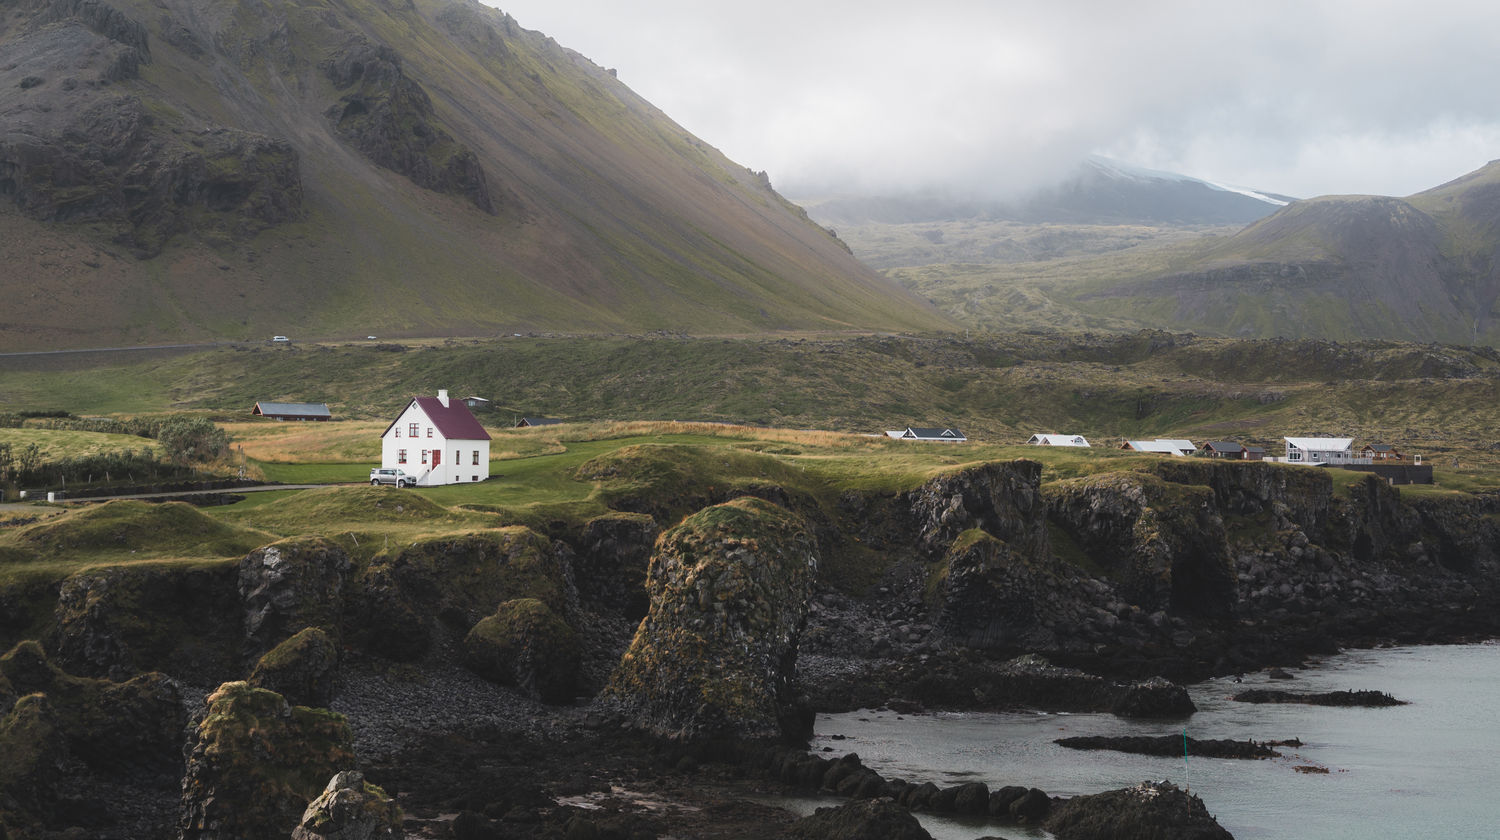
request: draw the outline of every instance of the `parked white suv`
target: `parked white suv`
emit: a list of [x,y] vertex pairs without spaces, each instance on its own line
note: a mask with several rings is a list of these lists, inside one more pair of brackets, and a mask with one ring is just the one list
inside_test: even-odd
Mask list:
[[407,474],[403,470],[396,468],[373,468],[370,472],[370,484],[375,485],[389,484],[399,487],[412,487],[415,483],[415,478]]

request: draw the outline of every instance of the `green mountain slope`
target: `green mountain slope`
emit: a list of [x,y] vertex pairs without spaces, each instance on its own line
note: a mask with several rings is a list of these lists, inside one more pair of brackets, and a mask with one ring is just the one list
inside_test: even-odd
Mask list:
[[1500,248],[1500,161],[1461,179],[1405,199],[1376,196],[1330,196],[1296,202],[1219,243],[1200,250],[1187,267],[1086,292],[1076,298],[1082,309],[1147,321],[1161,319],[1177,326],[1228,335],[1348,338],[1386,338],[1457,342],[1493,342],[1500,338],[1500,276],[1495,257]]
[[232,0],[21,0],[0,21],[0,204],[0,293],[13,304],[0,314],[0,349],[295,335],[446,334],[532,329],[726,332],[789,329],[923,329],[947,325],[946,319],[850,257],[845,246],[774,192],[764,177],[737,165],[678,126],[603,69],[489,7],[471,1]]

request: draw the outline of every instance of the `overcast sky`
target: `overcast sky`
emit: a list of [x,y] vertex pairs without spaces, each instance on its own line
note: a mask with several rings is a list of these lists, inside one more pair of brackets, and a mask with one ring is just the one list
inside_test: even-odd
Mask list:
[[1008,195],[1057,179],[1090,152],[1234,185],[1303,197],[1339,193],[1409,194],[1458,177],[1500,155],[1500,2],[1303,0],[1017,2],[1001,0],[707,2],[702,0],[485,0],[601,65],[699,137],[751,169],[768,171],[775,187],[791,197],[931,188]]

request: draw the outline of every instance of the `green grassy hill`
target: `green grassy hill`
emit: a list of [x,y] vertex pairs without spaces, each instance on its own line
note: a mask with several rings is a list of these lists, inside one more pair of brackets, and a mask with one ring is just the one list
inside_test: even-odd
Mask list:
[[732,162],[636,95],[605,69],[473,0],[211,2],[115,0],[83,7],[26,5],[0,19],[0,48],[19,59],[0,71],[0,171],[7,172],[0,196],[0,291],[9,303],[0,317],[0,349],[96,346],[207,339],[464,334],[535,329],[724,332],[800,329],[925,329],[949,322],[853,259],[845,246],[774,192],[765,177]]

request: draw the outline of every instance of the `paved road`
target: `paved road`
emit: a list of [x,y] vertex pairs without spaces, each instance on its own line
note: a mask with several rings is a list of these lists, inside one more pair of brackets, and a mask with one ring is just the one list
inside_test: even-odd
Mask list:
[[[67,494],[60,502],[96,502],[117,499],[143,499],[213,494],[233,494],[279,490],[296,490],[313,489],[342,485],[324,484],[300,484],[294,485],[279,484],[275,485],[257,485],[216,489],[106,496],[76,497]],[[23,502],[9,501],[0,504],[0,510],[21,510],[28,509],[34,501],[45,499],[44,492],[35,499],[30,498]]]

